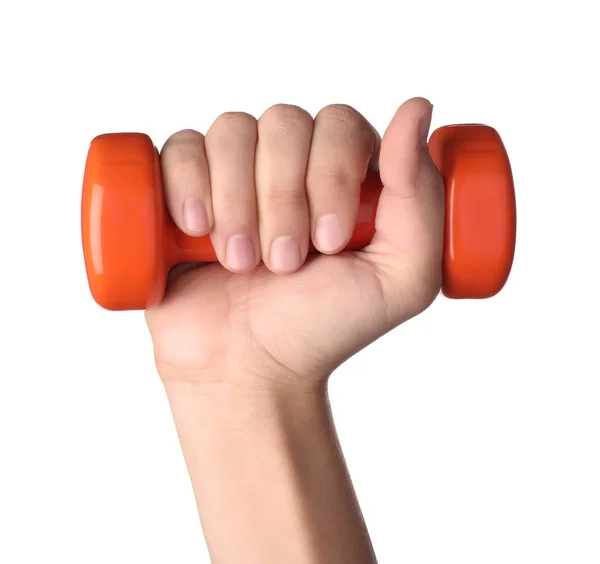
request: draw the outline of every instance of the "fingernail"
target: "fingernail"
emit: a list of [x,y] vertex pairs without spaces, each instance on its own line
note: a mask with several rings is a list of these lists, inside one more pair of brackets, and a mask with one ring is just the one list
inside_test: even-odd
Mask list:
[[301,256],[299,246],[294,237],[287,235],[276,238],[271,245],[270,254],[270,259],[271,265],[276,272],[286,273],[295,271],[301,266]]
[[325,214],[320,217],[316,223],[314,235],[314,243],[318,250],[325,253],[331,253],[340,250],[346,239],[340,219],[336,214]]
[[206,208],[203,201],[198,198],[189,198],[184,202],[183,209],[183,220],[186,230],[196,233],[208,234],[209,228],[209,223]]
[[253,268],[256,263],[256,255],[253,241],[247,235],[239,234],[231,236],[228,240],[226,248],[226,263],[231,269],[239,271]]
[[433,105],[430,104],[428,111],[422,116],[419,126],[419,139],[421,147],[427,146],[429,132],[431,124],[432,119]]

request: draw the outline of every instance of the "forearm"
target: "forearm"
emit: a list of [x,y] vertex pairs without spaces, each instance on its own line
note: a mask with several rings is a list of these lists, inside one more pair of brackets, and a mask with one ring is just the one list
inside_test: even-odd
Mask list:
[[179,383],[166,386],[185,459],[190,475],[207,544],[213,564],[323,564],[372,564],[376,561],[336,435],[325,389],[272,394],[258,393],[240,395],[228,390],[209,391],[190,385]]

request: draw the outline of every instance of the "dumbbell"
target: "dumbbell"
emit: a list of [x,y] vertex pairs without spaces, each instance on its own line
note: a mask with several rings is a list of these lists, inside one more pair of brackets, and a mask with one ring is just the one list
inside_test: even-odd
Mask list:
[[[150,308],[160,302],[164,294],[168,271],[175,265],[184,262],[216,262],[217,258],[208,235],[196,238],[186,235],[176,227],[165,208],[158,152],[149,136],[141,133],[114,133],[97,136],[90,144],[84,173],[81,214],[82,241],[86,272],[91,294],[99,305],[109,310],[137,310]],[[514,186],[510,162],[501,137],[495,129],[485,125],[467,124],[444,126],[434,131],[429,141],[429,151],[444,180],[446,209],[445,218],[442,294],[451,299],[482,299],[492,297],[502,289],[508,279],[513,261],[516,238],[516,207]],[[375,232],[375,217],[382,185],[378,172],[370,171],[361,188],[360,203],[356,226],[346,250],[358,250],[368,245]]]

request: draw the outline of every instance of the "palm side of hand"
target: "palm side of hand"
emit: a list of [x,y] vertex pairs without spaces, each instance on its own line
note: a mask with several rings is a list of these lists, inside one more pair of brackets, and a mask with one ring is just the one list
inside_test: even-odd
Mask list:
[[384,136],[380,164],[384,188],[377,212],[376,233],[371,244],[361,251],[347,251],[331,255],[312,254],[296,272],[285,274],[274,273],[262,263],[246,272],[235,274],[220,264],[204,265],[173,275],[163,302],[146,313],[159,372],[166,377],[171,374],[202,382],[216,379],[253,385],[282,385],[321,381],[346,359],[389,330],[425,309],[437,295],[441,282],[443,211],[441,180],[426,151],[417,146],[419,102],[411,102],[402,107],[395,118],[399,122]]

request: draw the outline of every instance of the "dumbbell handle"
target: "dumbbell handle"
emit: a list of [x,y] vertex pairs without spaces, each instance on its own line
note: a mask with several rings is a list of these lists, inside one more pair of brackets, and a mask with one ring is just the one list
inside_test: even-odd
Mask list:
[[[344,250],[360,250],[369,244],[375,232],[375,219],[378,203],[383,186],[378,171],[369,171],[361,187],[360,194],[360,200],[356,222],[351,238]],[[203,263],[216,262],[217,258],[209,236],[192,237],[184,233],[170,220],[166,213],[167,223],[165,231],[171,234],[166,236],[168,247],[166,251],[166,259],[169,266],[187,262],[199,262]],[[318,252],[311,241],[308,248],[310,253]]]

